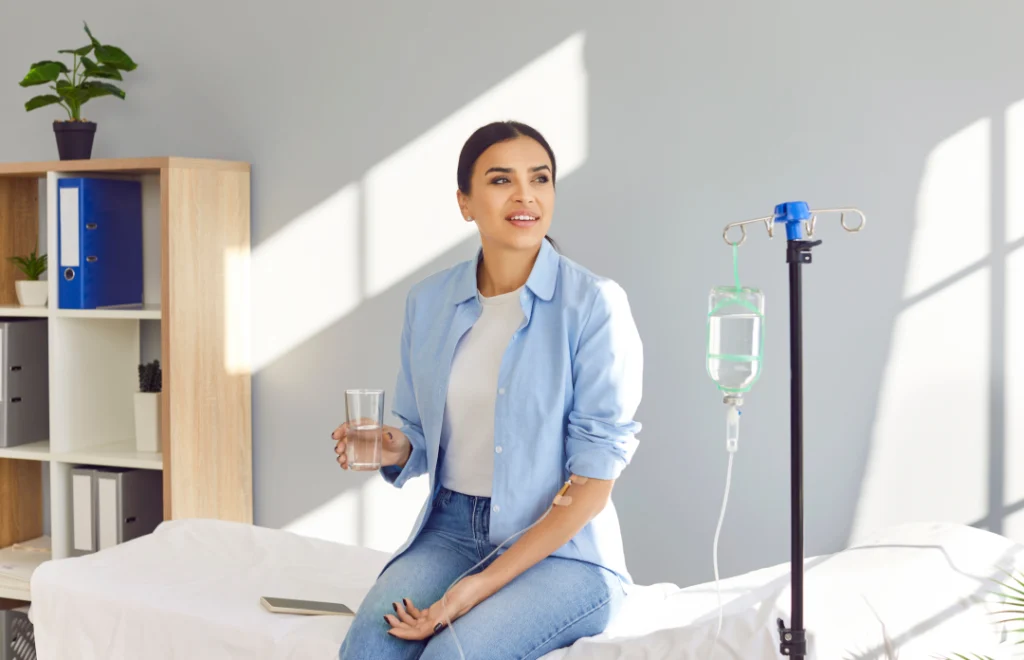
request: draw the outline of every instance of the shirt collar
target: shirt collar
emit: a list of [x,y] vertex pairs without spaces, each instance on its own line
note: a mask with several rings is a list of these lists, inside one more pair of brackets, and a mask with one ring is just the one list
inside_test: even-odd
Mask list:
[[[526,284],[527,288],[536,296],[547,302],[552,298],[557,278],[559,255],[545,238],[542,244]],[[465,263],[457,287],[456,304],[460,304],[476,296],[478,291],[476,274],[478,265],[483,255],[481,247],[475,258]]]

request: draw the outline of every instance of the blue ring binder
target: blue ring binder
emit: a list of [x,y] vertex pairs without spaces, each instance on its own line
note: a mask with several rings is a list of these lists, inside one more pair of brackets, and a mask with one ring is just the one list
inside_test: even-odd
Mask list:
[[131,180],[89,177],[59,179],[57,204],[58,262],[60,277],[58,283],[58,307],[64,309],[88,309],[141,306],[143,302],[142,190],[140,181]]

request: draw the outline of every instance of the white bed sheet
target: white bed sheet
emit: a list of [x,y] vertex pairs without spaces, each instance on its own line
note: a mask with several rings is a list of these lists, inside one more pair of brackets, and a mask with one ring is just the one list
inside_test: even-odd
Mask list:
[[[822,660],[931,659],[978,653],[999,660],[1024,657],[1023,649],[1005,644],[1008,627],[999,623],[996,580],[1006,579],[1001,570],[1024,570],[1024,547],[996,534],[961,525],[921,523],[893,527],[831,556],[808,558],[805,567],[805,627],[808,631],[809,657]],[[718,620],[717,597],[714,582],[681,590],[670,584],[640,587],[630,595],[623,610],[603,634],[545,656],[545,660],[625,660],[630,659],[743,660],[784,658],[779,649],[778,618],[791,625],[790,567],[788,562],[721,581],[724,616],[718,644],[711,655]]]
[[344,546],[283,531],[213,520],[186,520],[163,523],[153,534],[86,556],[44,563],[33,574],[31,618],[35,627],[39,660],[136,660],[205,659],[328,660],[335,657],[350,622],[348,617],[309,617],[268,614],[258,602],[262,595],[345,602],[356,609],[389,556],[371,549]]
[[[389,556],[385,553],[308,538],[283,531],[209,520],[167,522],[151,535],[86,557],[47,562],[33,574],[31,617],[35,625],[39,660],[226,658],[333,660],[350,623],[347,617],[305,617],[268,614],[258,604],[263,595],[343,601],[357,608]],[[1024,548],[994,534],[956,525],[911,525],[894,528],[857,547],[826,558],[808,559],[806,625],[812,631],[811,658],[877,658],[887,635],[903,659],[957,651],[984,652],[1000,659],[999,631],[984,602],[972,602],[972,594],[985,594],[987,578],[1001,576],[995,567],[1024,566]],[[633,587],[621,614],[603,634],[549,654],[542,660],[621,660],[630,658],[687,660],[779,658],[776,618],[789,618],[788,563],[722,581],[723,597],[727,604],[717,654],[708,656],[717,618],[714,583],[679,589],[670,583]]]

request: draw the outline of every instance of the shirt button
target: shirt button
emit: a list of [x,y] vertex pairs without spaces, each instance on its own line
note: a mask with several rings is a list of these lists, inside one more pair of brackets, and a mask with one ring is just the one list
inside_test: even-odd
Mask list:
[[500,506],[496,505],[493,505],[492,509],[494,513],[496,513],[500,512]]
[[500,388],[498,391],[499,395],[504,395],[505,393],[505,388]]
[[500,446],[496,446],[495,451],[496,453],[501,454],[503,450],[501,446],[499,445]]

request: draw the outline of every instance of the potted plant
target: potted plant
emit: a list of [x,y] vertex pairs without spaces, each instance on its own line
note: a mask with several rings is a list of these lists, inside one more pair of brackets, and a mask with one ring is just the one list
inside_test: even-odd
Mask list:
[[138,368],[139,386],[139,391],[134,393],[134,407],[136,438],[136,450],[142,452],[161,452],[160,419],[162,380],[162,373],[159,360],[154,360],[148,363],[140,364]]
[[8,257],[28,279],[18,280],[15,283],[16,292],[20,305],[30,307],[40,307],[46,305],[48,296],[48,283],[44,280],[40,280],[40,276],[47,270],[47,254],[37,256],[34,250],[27,256]]
[[91,43],[80,48],[59,50],[59,53],[72,55],[73,61],[70,68],[62,61],[46,60],[35,62],[20,83],[23,88],[47,84],[54,94],[37,95],[25,103],[26,112],[55,104],[61,105],[68,114],[68,120],[53,120],[54,127],[60,160],[90,159],[96,126],[95,122],[82,119],[81,112],[82,106],[92,99],[104,96],[115,96],[123,100],[126,95],[124,91],[106,80],[124,80],[120,71],[134,71],[138,66],[121,48],[98,41],[92,34],[87,24],[83,24]]

